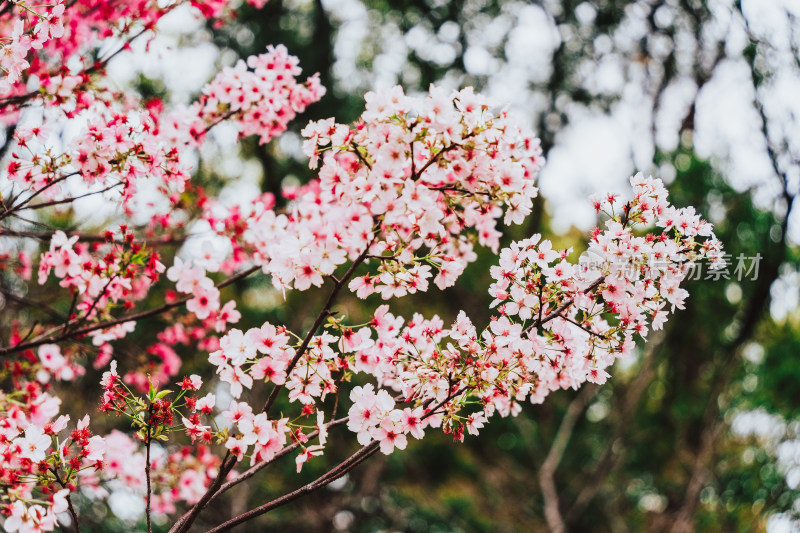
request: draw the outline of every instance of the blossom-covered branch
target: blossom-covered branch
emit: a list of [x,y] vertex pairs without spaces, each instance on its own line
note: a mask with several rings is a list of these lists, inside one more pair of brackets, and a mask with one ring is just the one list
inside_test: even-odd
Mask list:
[[[592,200],[604,223],[593,231],[583,256],[557,248],[538,233],[500,248],[501,225],[520,224],[531,212],[543,158],[538,139],[509,112],[468,88],[450,93],[433,85],[425,96],[407,96],[400,87],[367,93],[365,111],[353,126],[330,119],[310,123],[301,131],[314,180],[282,189],[281,209],[274,194],[223,201],[197,185],[191,161],[213,128],[225,121],[242,137],[257,136],[261,144],[283,133],[289,122],[325,93],[315,75],[300,83],[298,62],[282,45],[223,69],[189,106],[180,107],[107,88],[102,64],[84,65],[77,72],[54,67],[67,57],[88,57],[102,35],[124,40],[154,30],[157,20],[183,2],[87,3],[79,1],[42,7],[16,2],[0,18],[12,36],[2,42],[0,100],[5,122],[16,126],[2,171],[3,186],[12,192],[2,202],[0,251],[6,295],[22,309],[35,308],[46,323],[23,319],[8,325],[0,377],[9,390],[0,396],[0,501],[8,532],[54,530],[60,513],[69,512],[76,528],[81,520],[79,493],[102,497],[118,481],[143,501],[148,532],[154,515],[176,515],[171,532],[187,532],[209,503],[233,487],[256,478],[266,465],[291,455],[299,473],[308,461],[324,461],[332,438],[359,443],[355,451],[315,480],[211,529],[224,531],[327,485],[378,452],[389,454],[439,429],[459,440],[479,433],[491,417],[517,415],[525,402],[540,403],[554,390],[607,381],[611,365],[683,306],[688,294],[681,285],[693,263],[721,264],[722,250],[710,226],[691,209],[671,206],[661,180],[635,175],[629,199],[606,195]],[[462,310],[453,321],[417,313],[405,318],[392,310],[392,301],[407,295],[452,287],[475,257],[479,245],[498,255],[489,288],[494,313],[488,323],[476,325]],[[244,325],[236,301],[221,289],[260,271],[281,295],[329,286],[319,308],[309,310],[304,332],[273,322]],[[48,224],[48,214],[61,214],[82,198],[101,194],[116,207],[113,229],[64,231]],[[51,383],[81,382],[89,364],[104,374],[97,392],[100,413],[88,413],[73,425]],[[339,302],[362,298],[371,309],[367,318],[338,313]],[[225,1],[188,2],[207,18],[224,15]],[[181,375],[182,354],[200,354],[192,363],[202,374]],[[118,418],[130,429],[98,435],[92,428],[110,425]],[[39,287],[53,294],[40,301],[23,289]],[[81,125],[74,136],[64,133],[64,118]],[[27,86],[35,75],[42,85],[32,93]],[[209,228],[205,234],[187,230],[195,225]],[[341,401],[348,416],[335,418]],[[132,345],[142,356],[125,357]]]

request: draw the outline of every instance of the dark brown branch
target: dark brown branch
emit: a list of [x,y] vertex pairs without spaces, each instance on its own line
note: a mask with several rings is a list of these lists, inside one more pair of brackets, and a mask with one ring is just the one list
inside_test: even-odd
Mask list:
[[37,308],[57,320],[67,320],[67,316],[54,309],[48,305],[28,298],[26,297],[17,295],[7,289],[0,287],[0,292],[6,299],[25,306]]
[[492,197],[492,193],[485,191],[470,191],[466,189],[460,188],[453,186],[444,186],[442,187],[429,187],[430,190],[442,192],[454,192],[459,193],[470,196],[479,195],[483,195],[488,197]]
[[596,332],[583,325],[572,319],[564,315],[560,314],[559,313],[558,317],[578,327],[584,331],[592,336],[598,337],[598,338],[603,340],[607,340],[607,336]]
[[366,258],[369,259],[374,259],[384,261],[399,261],[399,258],[395,256],[373,255],[367,255]]
[[236,526],[291,502],[307,494],[325,486],[344,475],[375,453],[379,447],[379,441],[374,441],[361,448],[344,461],[328,472],[315,480],[287,494],[229,520],[214,528],[210,529],[207,533],[218,533],[229,530]]
[[[206,503],[206,505],[228,490],[252,477],[261,470],[281,458],[295,450],[301,445],[296,442],[286,446],[278,452],[270,460],[261,462],[251,467],[234,478],[222,484],[211,496]],[[345,417],[340,419],[334,420],[325,425],[326,429],[332,428],[348,422],[350,417]],[[309,440],[315,438],[320,432],[316,430],[306,435]]]
[[[531,332],[535,328],[539,327],[548,322],[560,316],[563,318],[562,313],[573,304],[574,300],[571,299],[558,306],[551,312],[543,318],[538,319],[529,325],[523,330],[523,334]],[[584,290],[584,294],[587,294],[599,286],[605,281],[605,277],[602,276],[596,280]],[[542,302],[540,300],[539,304],[541,309]]]
[[104,193],[123,184],[123,182],[118,182],[103,189],[89,192],[73,197],[27,205],[23,205],[16,208],[12,207],[11,211],[7,214],[21,210],[27,210],[32,209],[32,210],[45,208],[72,202],[91,196]]
[[[372,455],[378,448],[380,442],[374,441],[362,448],[335,468],[307,485],[275,500],[232,519],[208,532],[224,531],[292,501],[337,479]],[[199,512],[198,506],[204,507],[214,498],[236,485],[250,478],[267,465],[299,447],[298,442],[285,447],[269,461],[256,465],[234,479],[217,488],[209,489],[203,500],[193,507],[194,516],[188,517],[188,513],[171,529],[169,533],[182,533],[187,530]],[[443,406],[467,390],[467,386],[456,389],[443,400],[421,417],[423,420],[433,415]],[[333,421],[325,426],[328,428],[348,422],[349,416]],[[309,438],[314,438],[319,432],[315,431],[309,434]]]
[[[78,337],[97,330],[104,329],[130,321],[136,321],[163,313],[174,308],[182,306],[192,298],[185,297],[173,302],[165,304],[156,308],[127,315],[118,318],[95,324],[50,337],[54,330],[44,334],[35,340],[28,342],[22,342],[12,346],[0,348],[0,355],[5,355],[37,347],[43,344],[59,342],[70,338]],[[216,288],[221,288],[240,280],[259,270],[260,266],[253,266],[217,284]]]
[[18,124],[11,124],[6,127],[4,134],[5,139],[4,143],[0,148],[0,159],[3,159],[5,155],[9,149],[12,145],[12,140]]
[[19,204],[14,205],[17,200],[23,191],[19,193],[10,201],[10,207],[5,207],[2,213],[0,213],[0,220],[24,208],[24,206],[35,198],[43,193],[51,187],[59,183],[64,181],[70,177],[81,174],[78,172],[74,172],[66,174],[54,179],[41,188],[35,191]]
[[460,146],[461,145],[455,144],[451,144],[450,146],[443,148],[433,156],[416,172],[411,175],[411,179],[414,181],[418,181],[422,175],[429,167],[438,162],[438,161],[444,153],[448,152]]
[[[227,531],[236,526],[291,502],[330,483],[339,478],[357,466],[371,456],[379,449],[380,441],[373,441],[360,449],[336,467],[305,486],[225,522],[219,526],[211,529],[207,533],[216,533]],[[466,386],[456,390],[422,417],[422,419],[430,417],[441,407],[466,390]],[[174,528],[169,533],[179,533],[185,530],[178,530]]]
[[[45,231],[19,230],[7,228],[0,228],[0,235],[6,237],[32,238],[44,242],[49,242],[56,231]],[[80,232],[65,230],[61,230],[69,237],[77,236],[79,241],[86,242],[106,242],[121,245],[128,244],[125,240],[116,239],[108,240],[105,235]],[[148,247],[160,246],[174,244],[179,244],[185,241],[187,237],[179,236],[170,236],[166,238],[156,239],[142,239],[134,242],[143,244]]]
[[[71,493],[68,492],[65,499],[66,499],[69,513],[70,513],[73,523],[74,528],[76,533],[80,533],[80,527],[77,513],[74,507],[71,497]],[[57,481],[62,488],[67,488],[67,484],[62,480],[55,468],[51,468],[50,470],[54,475]]]
[[[117,278],[118,274],[115,273],[107,280],[104,286],[99,293],[94,299],[91,305],[82,317],[76,317],[75,321],[71,320],[64,325],[63,333],[67,333],[71,329],[73,325],[78,326],[88,321],[100,301],[107,293],[108,289],[113,281]],[[77,302],[77,291],[73,297],[73,303]],[[71,317],[74,307],[71,307],[70,315]],[[122,269],[123,271],[128,265],[123,265]]]
[[185,514],[174,524],[169,533],[181,533],[186,532],[200,512],[216,494],[222,483],[237,461],[236,457],[231,455],[229,449],[223,459],[219,472],[216,477],[200,500]]
[[68,313],[67,313],[62,333],[66,333],[70,328],[72,322],[73,314],[75,310],[78,301],[79,295],[79,291],[73,287],[73,295]]
[[81,533],[78,517],[77,513],[73,504],[71,496],[71,493],[68,493],[65,498],[67,502],[69,512],[73,521],[74,527],[76,533]]
[[[448,395],[445,399],[440,402],[434,407],[428,410],[421,418],[423,420],[428,418],[437,413],[435,412],[457,396],[465,392],[469,388],[466,386],[457,389],[453,392]],[[427,409],[427,404],[422,406]]]
[[359,149],[359,146],[353,141],[351,141],[351,145],[353,148],[355,153],[360,161],[370,170],[373,169],[371,165],[361,153]]
[[[104,59],[95,63],[90,67],[84,70],[81,74],[92,74],[104,68],[108,63],[112,59],[127,48],[132,42],[150,29],[148,26],[129,38],[121,47]],[[39,91],[31,91],[24,94],[0,98],[0,110],[10,106],[21,106],[37,96],[41,96],[43,93]],[[67,7],[71,6],[75,2],[70,2]]]
[[148,418],[147,431],[145,439],[146,455],[145,474],[146,472],[146,521],[147,533],[152,533],[151,512],[151,497],[152,493],[151,480],[151,466],[150,461],[151,439],[151,426],[153,411],[153,404],[151,401],[148,412]]

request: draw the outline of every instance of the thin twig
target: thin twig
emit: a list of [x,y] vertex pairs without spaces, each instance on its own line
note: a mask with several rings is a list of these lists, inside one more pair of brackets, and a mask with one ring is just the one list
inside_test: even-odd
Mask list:
[[0,287],[0,292],[6,299],[22,305],[36,308],[46,313],[56,320],[65,320],[68,318],[58,311],[48,305],[23,296],[16,295],[11,291],[4,288]]
[[373,169],[371,165],[360,152],[359,150],[359,146],[353,141],[351,141],[351,145],[353,148],[355,153],[360,161],[370,170]]
[[[109,240],[105,235],[65,230],[42,231],[22,230],[0,227],[0,236],[9,237],[32,238],[44,242],[49,242],[52,238],[56,231],[62,231],[69,237],[78,237],[78,241],[85,242],[98,242],[123,245],[128,243],[120,239],[113,239]],[[165,238],[156,238],[136,240],[136,242],[151,247],[182,243],[187,239],[182,236],[172,236]]]
[[[231,519],[212,529],[206,533],[219,533],[223,531],[227,531],[236,526],[291,502],[330,483],[339,478],[357,466],[375,453],[380,445],[380,441],[373,441],[360,449],[336,467],[306,485],[294,491]],[[466,390],[466,387],[461,387],[420,418],[425,419],[435,414],[439,408]],[[185,530],[171,530],[170,533],[178,533]]]
[[197,503],[174,524],[169,533],[182,533],[188,530],[199,513],[217,493],[224,479],[231,470],[237,461],[236,457],[231,455],[230,450],[228,450],[222,461],[218,474],[205,493]]
[[[543,318],[540,318],[533,322],[523,330],[523,333],[530,333],[534,328],[539,327],[548,322],[558,317],[568,308],[574,303],[574,299],[570,299],[557,307],[551,312]],[[584,294],[587,294],[599,286],[605,281],[605,277],[601,277],[596,280],[584,290]],[[541,307],[541,300],[540,302],[540,309]]]
[[592,336],[595,336],[603,340],[607,340],[608,338],[607,336],[596,332],[592,330],[563,314],[559,314],[558,317],[578,327],[584,331]]
[[[74,507],[71,497],[71,493],[68,492],[65,499],[66,499],[69,513],[70,513],[76,533],[80,533],[80,527],[77,513]],[[63,481],[59,475],[57,470],[54,467],[49,470],[55,475],[56,481],[60,484],[62,488],[67,488],[67,484]]]
[[[300,447],[300,443],[296,442],[295,443],[285,446],[270,459],[256,464],[234,478],[223,483],[211,496],[207,501],[206,505],[231,488],[251,478],[261,470]],[[326,430],[348,422],[350,416],[334,420],[325,425]],[[309,440],[315,438],[319,433],[318,429],[306,435]]]
[[0,219],[2,219],[17,211],[22,210],[26,204],[27,204],[35,198],[43,193],[51,187],[73,176],[81,174],[78,172],[73,172],[61,176],[52,180],[43,187],[33,192],[33,193],[20,203],[15,205],[15,203],[19,197],[24,191],[22,191],[16,195],[10,203],[9,207],[4,208],[3,213],[0,213]]

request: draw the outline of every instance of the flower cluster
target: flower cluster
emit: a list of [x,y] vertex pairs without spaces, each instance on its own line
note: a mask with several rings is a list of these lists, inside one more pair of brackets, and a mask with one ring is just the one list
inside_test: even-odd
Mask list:
[[[144,0],[133,2],[121,2],[117,0],[79,0],[68,2],[58,0],[44,5],[20,1],[14,3],[17,8],[4,10],[0,17],[0,27],[4,36],[0,49],[0,105],[7,107],[21,106],[32,97],[42,96],[53,105],[63,105],[67,100],[73,106],[82,106],[81,96],[92,84],[92,77],[102,71],[105,61],[93,62],[92,53],[98,41],[112,37],[124,40],[135,38],[136,32],[153,28],[158,20],[181,4],[193,5],[206,19],[220,16],[228,2],[224,0],[182,0],[167,2]],[[73,58],[85,67],[77,73],[61,67],[70,63]],[[29,92],[28,84],[29,80],[37,80],[39,91]],[[5,118],[13,120],[15,113],[11,112]]]
[[[287,54],[285,47],[280,46],[248,59],[249,70],[244,61],[223,71],[205,87],[199,100],[189,108],[166,112],[158,102],[119,101],[99,99],[99,92],[86,93],[86,106],[70,116],[74,121],[87,123],[85,129],[69,139],[65,150],[54,150],[49,130],[38,122],[31,124],[23,117],[14,135],[17,146],[7,166],[8,178],[30,191],[31,195],[13,209],[31,208],[31,201],[36,197],[62,204],[64,194],[81,185],[100,193],[121,195],[118,199],[130,215],[140,206],[154,203],[153,188],[163,195],[171,209],[177,207],[189,181],[191,168],[182,155],[186,148],[199,146],[208,131],[224,120],[238,127],[242,136],[259,133],[261,142],[265,142],[284,131],[289,121],[325,93],[316,76],[301,84],[294,78],[301,73],[296,58]],[[137,196],[144,182],[150,183],[144,198]]]
[[60,400],[44,391],[36,382],[28,382],[24,388],[3,396],[0,400],[0,410],[4,415],[0,422],[0,453],[3,458],[0,474],[4,489],[0,499],[7,515],[4,525],[5,530],[11,532],[50,531],[56,526],[56,515],[67,510],[70,493],[75,490],[78,477],[88,475],[102,470],[106,445],[104,437],[93,435],[88,426],[90,420],[88,415],[78,422],[73,431],[66,433],[70,418],[66,415],[58,416]]
[[[99,88],[84,95],[85,104],[70,115],[87,126],[75,136],[67,136],[63,151],[52,147],[57,121],[49,127],[39,119],[23,116],[14,135],[15,146],[4,176],[29,193],[15,197],[2,216],[19,211],[71,204],[71,200],[100,192],[122,205],[129,215],[154,201],[154,189],[148,186],[140,198],[136,193],[146,180],[166,199],[166,213],[153,213],[149,231],[152,236],[160,226],[179,234],[185,193],[203,196],[203,190],[188,183],[190,169],[180,157],[186,147],[198,146],[205,133],[223,119],[238,125],[243,136],[258,131],[263,142],[283,131],[291,118],[324,93],[315,76],[303,85],[294,79],[300,72],[296,61],[281,45],[249,60],[252,70],[226,69],[208,85],[199,101],[188,109],[164,112],[161,105],[129,99],[101,98],[109,95]],[[124,223],[118,232],[106,232],[98,240],[54,231],[49,249],[40,255],[39,283],[44,284],[53,272],[61,285],[75,295],[66,326],[54,326],[35,339],[56,336],[110,319],[116,308],[130,309],[146,296],[165,268],[160,261],[160,254]],[[239,318],[233,301],[220,306],[219,291],[205,273],[229,268],[214,250],[204,246],[205,256],[195,258],[196,268],[184,271],[179,259],[170,271],[171,278],[197,272],[198,278],[186,278],[177,291],[192,294],[186,306],[202,324],[187,338],[207,350],[216,340],[208,331],[221,331]],[[181,362],[173,347],[188,337],[174,330],[144,351],[157,363],[126,375],[126,381],[146,390],[148,371],[155,382],[160,383],[177,374]],[[112,342],[132,333],[136,322],[130,321],[90,330],[95,346],[101,348],[95,366],[105,366],[113,353]],[[20,252],[18,269],[24,274],[32,269],[27,254]],[[248,93],[246,104],[229,105],[236,91]],[[152,240],[156,246],[171,242],[172,236]],[[91,192],[76,195],[87,187]]]
[[[206,445],[182,447],[172,453],[152,457],[150,461],[153,511],[163,515],[175,513],[177,504],[183,503],[192,504],[196,503],[219,472],[221,461]],[[134,497],[143,498],[146,493],[146,479],[143,475],[147,459],[140,444],[121,431],[115,430],[105,437],[107,448],[105,455],[105,467],[96,481],[101,482],[113,491],[121,491]],[[95,496],[108,496],[108,489],[94,488]]]
[[[600,207],[609,214],[605,231],[595,230],[587,252],[602,255],[601,270],[591,270],[568,260],[572,250],[554,251],[551,242],[538,235],[513,243],[499,253],[499,264],[490,270],[495,280],[489,290],[498,313],[480,334],[463,311],[448,331],[438,316],[427,320],[416,314],[408,324],[381,305],[367,326],[353,329],[337,320],[328,320],[328,331],[313,337],[298,361],[292,361],[301,345],[288,346],[289,336],[270,324],[244,333],[234,329],[222,339],[221,348],[209,358],[237,398],[257,380],[265,378],[289,389],[289,400],[302,403],[304,412],[318,410],[327,392],[336,392],[339,385],[333,375],[371,374],[380,388],[362,385],[352,390],[347,425],[364,445],[377,440],[383,453],[405,447],[409,433],[419,439],[427,427],[442,427],[460,439],[464,433],[477,434],[489,416],[496,412],[504,416],[517,413],[523,400],[539,403],[553,390],[578,386],[587,381],[603,384],[609,376],[607,367],[633,349],[635,334],[645,338],[650,328],[661,329],[670,311],[681,307],[686,294],[680,285],[691,263],[707,258],[718,264],[721,248],[707,223],[688,210],[677,210],[668,203],[662,181],[635,175],[631,180],[635,196],[614,214],[615,197],[608,197]],[[275,355],[262,357],[263,330]],[[469,397],[480,397],[482,410],[467,410]],[[661,233],[641,233],[637,230],[655,224]],[[411,403],[411,407],[395,408],[396,397]]]
[[143,298],[166,268],[159,260],[159,253],[143,249],[142,245],[134,241],[134,234],[125,225],[119,229],[119,239],[110,231],[105,233],[106,247],[96,243],[78,243],[79,236],[68,237],[63,231],[56,231],[51,240],[49,250],[42,254],[39,264],[39,283],[44,284],[51,273],[60,279],[59,286],[70,289],[79,295],[74,311],[80,314],[83,320],[93,320],[113,305],[131,308],[134,302]]
[[231,119],[238,126],[240,137],[258,135],[261,144],[286,131],[287,124],[309,105],[319,100],[326,92],[315,75],[302,84],[297,83],[295,78],[302,72],[297,58],[288,54],[287,47],[280,45],[276,47],[269,46],[266,53],[240,60],[232,67],[226,67],[203,89],[201,97],[189,112],[196,116],[199,123],[193,126],[192,133],[197,137],[202,136],[212,124]]
[[[377,440],[384,454],[406,446],[408,434],[420,439],[427,427],[442,427],[460,439],[465,431],[475,435],[494,412],[507,416],[518,412],[524,399],[539,404],[553,389],[577,387],[587,381],[603,384],[609,376],[607,367],[633,349],[635,334],[645,338],[650,328],[661,329],[670,311],[681,307],[686,294],[679,286],[692,262],[707,258],[718,264],[721,249],[708,224],[688,210],[678,210],[668,204],[662,182],[637,175],[631,179],[635,196],[614,214],[615,197],[606,200],[609,217],[604,231],[595,230],[588,253],[603,254],[602,269],[592,271],[568,260],[572,250],[554,251],[551,242],[538,235],[513,243],[499,253],[499,264],[490,271],[495,280],[490,289],[498,314],[480,334],[463,311],[448,331],[438,316],[427,320],[417,314],[404,327],[404,320],[391,314],[388,306],[380,306],[367,326],[352,328],[337,320],[329,320],[324,333],[311,337],[309,343],[289,345],[290,335],[270,324],[246,331],[230,330],[210,359],[237,399],[260,379],[288,388],[288,399],[302,404],[304,413],[320,412],[326,394],[339,390],[336,375],[370,374],[380,388],[367,385],[353,388],[347,424],[363,445]],[[245,454],[248,429],[232,442],[237,454]],[[322,442],[297,456],[301,463],[324,450]],[[482,410],[467,410],[469,397],[480,397]],[[638,234],[638,229],[654,223],[662,232]],[[245,420],[252,416],[253,407],[236,404]],[[412,407],[395,408],[397,397]]]
[[[379,263],[376,271],[357,277],[350,286],[361,298],[378,291],[386,299],[427,289],[430,278],[440,288],[451,286],[474,256],[474,242],[496,249],[500,241],[496,223],[505,210],[504,223],[518,223],[531,211],[531,199],[538,193],[533,183],[542,162],[540,146],[532,133],[519,126],[503,111],[493,115],[490,103],[468,89],[448,94],[435,86],[425,98],[406,97],[397,86],[386,93],[368,93],[367,108],[360,122],[351,127],[335,123],[332,119],[309,124],[303,131],[312,168],[322,159],[318,180],[285,194],[291,202],[284,212],[276,212],[272,196],[260,197],[247,209],[244,233],[240,225],[217,222],[216,226],[233,240],[234,248],[249,252],[278,288],[306,289],[317,286],[339,266],[362,255]],[[243,216],[238,207],[226,218]]]
[[156,487],[153,491],[154,511],[163,514],[175,512],[175,502],[197,503],[219,471],[221,461],[207,445],[222,441],[222,433],[210,429],[216,423],[208,418],[215,405],[215,397],[209,394],[200,399],[193,394],[202,387],[202,379],[197,375],[188,376],[177,384],[181,390],[176,394],[167,389],[160,391],[152,385],[145,397],[139,396],[126,385],[116,368],[116,361],[112,361],[110,369],[103,374],[101,385],[104,391],[101,411],[127,418],[137,430],[134,440],[122,432],[114,431],[107,437],[106,467],[100,476],[104,481],[121,482],[127,491],[142,496],[146,493],[146,479],[141,475],[147,464],[147,455],[141,448],[155,441],[166,442],[172,432],[187,432],[193,444],[197,439],[204,444],[183,447],[171,454],[150,457],[151,482]]

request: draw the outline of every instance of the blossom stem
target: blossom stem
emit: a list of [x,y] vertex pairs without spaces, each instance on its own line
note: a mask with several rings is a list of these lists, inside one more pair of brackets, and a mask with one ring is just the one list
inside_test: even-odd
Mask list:
[[[68,493],[65,498],[67,502],[68,510],[71,516],[76,533],[80,533],[80,527],[77,513],[73,505],[70,493]],[[66,483],[62,480],[55,468],[50,469],[53,473],[57,481],[61,486],[63,488],[68,488]],[[68,475],[66,479],[69,479]]]
[[[562,304],[557,307],[550,313],[544,317],[532,323],[526,327],[523,333],[530,333],[534,328],[539,327],[548,322],[560,316],[563,318],[562,313],[575,302],[571,299]],[[601,277],[584,290],[585,294],[590,292],[599,286],[605,281],[605,277]],[[540,305],[541,307],[541,300]]]
[[76,533],[81,533],[78,517],[77,513],[74,507],[70,494],[67,494],[65,499],[67,500],[68,510],[70,514],[74,524]]
[[151,485],[151,464],[150,460],[151,438],[151,428],[153,405],[154,404],[150,403],[148,418],[148,424],[146,430],[145,442],[146,450],[146,462],[145,466],[147,491],[146,496],[146,514],[147,533],[152,533],[151,512],[151,496],[152,492]]
[[[355,259],[341,279],[335,282],[334,286],[324,305],[311,327],[308,331],[296,354],[285,371],[287,377],[303,356],[304,356],[313,337],[328,315],[333,304],[340,291],[353,275],[358,267],[365,261],[372,243],[370,242],[365,248],[363,252]],[[265,414],[269,412],[283,386],[276,384],[272,390],[262,410]]]
[[[269,460],[256,464],[236,477],[222,484],[209,500],[214,499],[231,488],[252,477],[262,469],[291,452],[295,450],[300,446],[297,442],[286,446],[276,453],[276,455]],[[349,422],[349,416],[329,422],[326,426],[326,430]],[[316,430],[306,435],[310,440],[317,436],[320,431]]]
[[202,509],[206,507],[213,497],[215,497],[222,483],[237,461],[236,457],[231,455],[229,449],[222,461],[218,474],[205,493],[197,503],[174,524],[168,533],[183,533],[188,530]]

